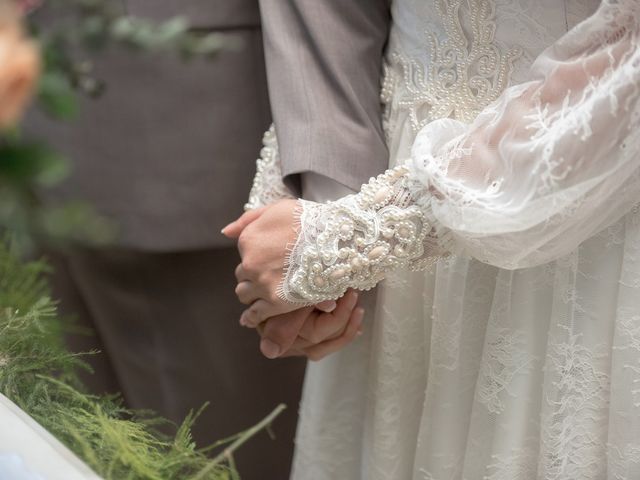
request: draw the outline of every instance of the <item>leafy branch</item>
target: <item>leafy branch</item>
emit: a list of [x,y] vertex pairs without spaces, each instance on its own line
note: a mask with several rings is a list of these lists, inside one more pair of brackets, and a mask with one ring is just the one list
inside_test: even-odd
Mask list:
[[[61,334],[65,326],[57,314],[55,302],[51,300],[43,275],[47,268],[44,262],[32,262],[24,264],[18,260],[8,244],[0,241],[0,392],[9,398],[65,444],[106,480],[224,480],[238,478],[234,469],[233,454],[257,433],[268,427],[285,407],[281,405],[257,425],[240,434],[207,448],[197,448],[189,431],[200,413],[190,414],[173,438],[164,437],[153,430],[153,425],[164,424],[163,420],[124,408],[119,398],[113,396],[101,397],[84,393],[75,373],[79,367],[86,368],[80,357],[67,351],[62,342]],[[208,455],[211,450],[226,445],[223,452],[212,460]]]

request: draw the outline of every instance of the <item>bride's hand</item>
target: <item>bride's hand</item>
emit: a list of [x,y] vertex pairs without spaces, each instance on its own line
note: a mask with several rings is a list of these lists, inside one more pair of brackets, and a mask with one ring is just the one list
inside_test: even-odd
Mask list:
[[338,300],[336,309],[332,313],[321,312],[311,307],[305,307],[298,310],[270,318],[258,327],[258,331],[261,337],[260,349],[265,356],[271,359],[281,357],[304,356],[313,361],[319,360],[343,348],[356,339],[362,331],[362,323],[364,311],[361,307],[357,307],[358,294],[354,291],[350,291],[345,296]]
[[[254,327],[271,317],[296,310],[301,307],[287,302],[278,297],[277,290],[282,278],[287,246],[295,241],[294,219],[297,201],[288,199],[279,201],[271,205],[247,212],[234,222],[223,229],[222,233],[228,237],[238,239],[238,247],[242,261],[235,272],[238,283],[236,293],[241,302],[250,306],[242,315],[240,323],[246,326]],[[336,306],[335,302],[324,302],[317,307],[324,311],[330,311]]]

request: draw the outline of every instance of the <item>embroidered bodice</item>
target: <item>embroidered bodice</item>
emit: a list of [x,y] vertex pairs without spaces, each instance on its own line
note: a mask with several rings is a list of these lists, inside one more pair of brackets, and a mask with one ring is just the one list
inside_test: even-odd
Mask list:
[[306,304],[341,296],[347,288],[368,289],[399,266],[422,267],[446,252],[468,255],[503,268],[517,268],[545,263],[575,249],[578,244],[618,219],[640,199],[640,40],[640,8],[637,0],[608,0],[598,7],[596,0],[399,0],[393,4],[393,20],[381,97],[386,106],[385,121],[392,158],[402,165],[367,183],[360,193],[326,204],[301,202],[300,235],[290,254],[281,293],[285,299]]
[[[391,141],[396,128],[403,128],[408,120],[408,135],[416,135],[421,128],[431,122],[443,118],[451,118],[467,123],[472,122],[481,111],[497,99],[509,85],[526,82],[529,77],[532,63],[546,48],[595,11],[598,0],[402,0],[393,3],[394,26],[391,30],[382,87],[381,98],[386,107],[387,138]],[[398,154],[406,157],[410,152],[397,152],[392,144],[391,159]]]

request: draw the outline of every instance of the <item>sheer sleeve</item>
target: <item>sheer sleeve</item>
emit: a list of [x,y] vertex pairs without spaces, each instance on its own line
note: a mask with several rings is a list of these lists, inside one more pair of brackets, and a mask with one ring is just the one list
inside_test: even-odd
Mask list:
[[306,302],[339,297],[348,288],[369,289],[390,271],[401,266],[420,268],[446,252],[469,255],[499,267],[513,269],[541,264],[555,259],[575,249],[583,241],[619,219],[640,201],[640,3],[635,0],[606,0],[592,17],[579,25],[544,52],[534,63],[530,82],[507,89],[497,101],[482,112],[470,126],[447,118],[430,123],[419,132],[407,164],[372,180],[360,193],[325,205],[301,203],[300,234],[288,261],[281,295],[290,301]]
[[640,201],[640,78],[639,1],[621,0],[617,2],[605,1],[597,12],[544,52],[533,65],[533,81],[508,89],[496,103],[481,113],[469,128],[444,119],[429,125],[418,134],[409,164],[411,173],[431,194],[427,202],[438,222],[451,232],[450,249],[501,267],[512,269],[546,263],[574,250],[580,243],[617,220]]

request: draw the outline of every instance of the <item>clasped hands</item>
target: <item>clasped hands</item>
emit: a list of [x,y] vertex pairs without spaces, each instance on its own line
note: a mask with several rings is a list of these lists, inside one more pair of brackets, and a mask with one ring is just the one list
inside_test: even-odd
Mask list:
[[354,340],[362,331],[363,309],[357,306],[358,292],[350,291],[337,301],[327,301],[314,306],[301,307],[281,299],[277,293],[282,278],[287,246],[295,241],[294,220],[297,200],[281,200],[271,205],[247,212],[223,229],[222,233],[229,238],[237,239],[238,247],[242,262],[235,270],[237,282],[236,293],[240,301],[249,307],[240,318],[241,325],[251,328],[256,328],[261,337],[260,349],[267,358],[294,356],[305,356],[311,360],[318,360],[342,348]]

